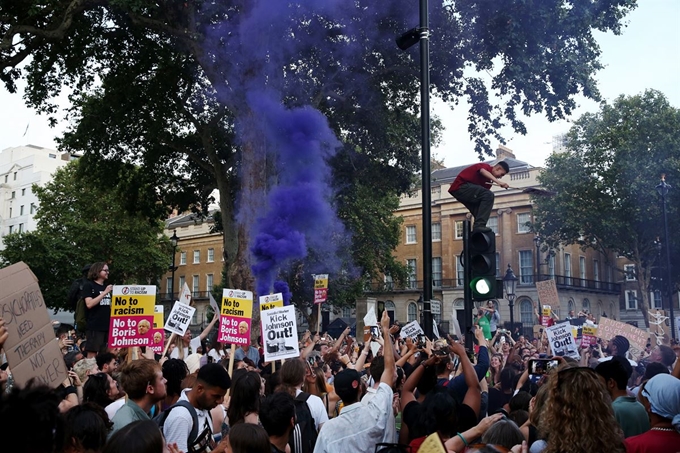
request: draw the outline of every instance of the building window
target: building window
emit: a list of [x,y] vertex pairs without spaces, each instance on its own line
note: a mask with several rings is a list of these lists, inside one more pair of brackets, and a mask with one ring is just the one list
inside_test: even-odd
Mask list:
[[9,234],[12,234],[13,232],[14,227],[11,225],[9,227]]
[[637,307],[637,302],[636,291],[634,290],[627,290],[626,292],[625,290],[626,309],[629,310],[637,310],[638,306]]
[[582,308],[584,312],[590,312],[590,308],[591,310],[589,299],[585,298],[584,297],[582,304]]
[[635,265],[633,264],[625,264],[624,267],[625,280],[628,281],[635,281],[636,279],[636,272]]
[[593,263],[593,278],[595,282],[595,286],[596,288],[600,288],[600,282],[599,284],[600,279],[599,262],[599,260],[594,260]]
[[431,197],[437,199],[435,198],[439,198],[441,194],[441,186],[436,186],[431,188]]
[[214,262],[214,248],[209,248],[207,251],[207,262]]
[[212,292],[213,288],[214,280],[214,275],[212,274],[207,274],[206,279],[206,291],[211,292]]
[[25,224],[21,223],[19,225],[19,233],[22,233],[24,230],[24,225]]
[[408,305],[407,310],[407,322],[411,322],[417,320],[417,307],[416,303],[412,302],[411,301]]
[[11,206],[9,209],[9,218],[12,218],[13,217],[12,213],[13,215],[13,209]]
[[22,190],[22,196],[25,196],[26,190],[24,187]]
[[8,175],[5,175],[5,181],[3,182],[7,183],[8,181]]
[[456,286],[461,288],[464,284],[464,267],[463,265],[458,258],[455,259],[456,271]]
[[414,226],[406,226],[406,244],[415,244],[416,242],[416,227]]
[[194,296],[198,296],[199,290],[200,281],[200,277],[197,275],[193,275],[192,278],[192,295]]
[[438,221],[437,223],[432,223],[432,240],[435,241],[441,241],[441,225]]
[[342,308],[342,316],[345,318],[351,318],[351,307],[345,306],[343,307]]
[[17,179],[17,172],[14,172],[13,175],[13,180],[16,181]]
[[528,338],[533,337],[533,326],[535,322],[533,306],[531,300],[524,299],[519,303],[520,313],[520,320],[524,327],[523,332],[524,336]]
[[417,288],[416,271],[416,259],[407,259],[407,269],[408,273],[407,282],[407,287],[411,289]]
[[16,198],[16,193],[17,192],[13,191],[11,193],[11,198],[14,199]]
[[520,284],[529,284],[533,283],[533,252],[529,250],[519,251],[520,273]]
[[35,210],[36,212],[36,207],[34,203],[31,203],[30,208],[30,214],[34,214]]
[[432,299],[434,300],[431,300],[431,306],[432,316],[434,321],[438,326],[441,322],[441,307],[442,305],[440,301],[436,300]]
[[463,221],[459,220],[454,222],[454,238],[457,239],[462,239],[463,237],[463,225],[464,225]]
[[181,291],[183,291],[184,286],[186,282],[186,281],[184,276],[180,276],[179,279],[178,284],[179,282],[178,288],[178,290],[181,294]]
[[518,233],[531,233],[531,228],[530,224],[531,220],[531,213],[517,213],[517,219]]
[[555,255],[551,253],[548,256],[548,274],[550,279],[554,280],[555,278]]
[[[569,299],[568,304],[568,313],[570,316],[573,311],[574,313],[574,303],[573,299]],[[575,316],[575,313],[574,314]]]
[[168,277],[166,281],[166,292],[168,295],[172,295],[170,294],[173,293],[172,277]]
[[653,309],[663,309],[662,302],[662,298],[661,291],[659,290],[655,290],[650,292],[650,307]]
[[200,263],[200,250],[194,250],[193,253],[193,264],[197,264]]
[[441,257],[432,257],[432,278],[434,287],[442,287],[442,262]]
[[57,157],[57,155],[52,153],[49,153],[48,156],[48,158],[52,159],[56,159]]
[[498,226],[498,218],[497,216],[493,216],[488,219],[487,223],[487,227],[491,229],[494,233],[496,235],[500,234],[499,233]]
[[571,273],[571,256],[569,253],[565,253],[564,256],[564,267],[565,283],[566,285],[570,285],[572,284]]
[[580,256],[579,259],[579,274],[581,282],[581,286],[584,287],[586,286],[586,260],[584,256]]
[[496,252],[496,276],[497,278],[501,278],[504,276],[502,275],[501,274],[501,268],[500,270],[501,263],[500,252]]
[[186,251],[182,251],[180,254],[180,265],[186,265],[187,259],[186,260],[187,256]]
[[20,208],[20,215],[23,215],[24,213],[24,205],[21,205]]
[[386,273],[384,276],[384,280],[385,290],[390,291],[394,290],[393,279],[389,273]]

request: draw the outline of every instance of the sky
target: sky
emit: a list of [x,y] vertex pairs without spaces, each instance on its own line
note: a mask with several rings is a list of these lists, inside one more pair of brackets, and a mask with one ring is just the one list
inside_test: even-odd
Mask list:
[[[602,52],[601,58],[604,68],[595,75],[603,100],[610,102],[622,94],[630,96],[642,93],[647,89],[661,90],[675,108],[680,108],[680,0],[639,0],[639,6],[625,18],[626,27],[619,36],[596,32],[596,37]],[[22,98],[23,93],[11,94],[1,85],[0,90],[0,149],[30,144],[56,149],[55,138],[65,130],[66,124],[62,119],[55,128],[49,128],[47,118],[26,107]],[[462,102],[454,110],[433,98],[431,105],[431,114],[439,116],[445,127],[442,144],[430,150],[433,156],[444,161],[448,167],[469,164],[479,160],[467,133],[467,105]],[[551,123],[543,116],[534,116],[525,119],[528,133],[524,136],[514,134],[510,129],[503,131],[507,146],[513,150],[517,158],[540,168],[551,152],[553,136],[565,133],[569,130],[570,120],[563,120]],[[577,96],[578,107],[570,119],[574,120],[585,113],[598,111],[598,103]],[[63,107],[68,106],[65,94],[58,100]],[[494,148],[498,143],[491,142]]]

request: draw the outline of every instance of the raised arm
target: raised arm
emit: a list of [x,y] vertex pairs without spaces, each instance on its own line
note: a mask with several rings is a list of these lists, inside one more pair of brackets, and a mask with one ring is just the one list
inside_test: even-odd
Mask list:
[[[304,348],[301,352],[301,358],[306,359],[307,357],[312,351],[319,340],[319,336],[316,332],[312,341],[308,341]],[[308,340],[308,336],[306,333],[305,336]]]
[[354,369],[360,371],[363,369],[368,353],[370,349],[371,340],[369,338],[369,340],[365,342],[364,347],[362,351],[356,361],[354,365]]
[[465,379],[465,383],[467,386],[467,390],[464,397],[463,403],[469,406],[478,416],[480,411],[481,395],[477,375],[473,366],[466,353],[464,346],[457,342],[456,342],[451,345],[451,351],[457,355],[462,368],[462,373]]
[[211,321],[207,327],[201,332],[199,336],[202,342],[208,335],[212,329],[219,318],[219,314],[215,313],[212,320]]
[[392,339],[389,330],[390,319],[386,310],[384,310],[382,316],[380,323],[384,340],[383,354],[384,358],[384,369],[380,381],[387,384],[391,387],[394,385],[394,381],[396,374],[396,369]]
[[331,351],[339,351],[340,348],[345,338],[349,333],[350,332],[350,328],[348,325],[346,328],[341,334],[335,342],[331,349]]

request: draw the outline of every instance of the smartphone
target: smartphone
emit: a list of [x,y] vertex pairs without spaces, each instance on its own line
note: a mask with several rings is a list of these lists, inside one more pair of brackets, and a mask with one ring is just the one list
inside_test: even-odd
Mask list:
[[528,361],[529,373],[532,375],[543,375],[547,373],[556,368],[559,364],[559,360],[543,359],[532,359]]
[[418,335],[417,340],[417,344],[418,348],[422,348],[421,349],[426,347],[426,341],[427,339],[425,335],[421,334],[422,335]]
[[379,338],[379,330],[377,326],[371,326],[370,328],[371,336],[375,339]]

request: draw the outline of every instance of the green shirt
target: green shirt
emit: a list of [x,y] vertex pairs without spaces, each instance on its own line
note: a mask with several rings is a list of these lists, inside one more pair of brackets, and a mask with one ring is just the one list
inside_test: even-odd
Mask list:
[[612,401],[612,407],[614,411],[616,419],[624,433],[625,438],[641,434],[649,430],[650,426],[648,416],[644,406],[633,397],[627,396],[621,396]]
[[114,432],[135,421],[144,420],[149,420],[150,418],[148,414],[140,407],[136,403],[129,399],[127,399],[126,403],[118,410],[112,419],[113,427],[109,434],[109,438]]
[[485,339],[489,340],[492,338],[491,333],[489,320],[486,316],[482,316],[478,318],[477,317],[476,325],[478,325],[482,329]]

